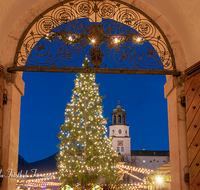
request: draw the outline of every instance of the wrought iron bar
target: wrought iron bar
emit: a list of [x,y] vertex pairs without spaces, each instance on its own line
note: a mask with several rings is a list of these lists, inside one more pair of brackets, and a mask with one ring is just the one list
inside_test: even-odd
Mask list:
[[177,71],[171,70],[166,70],[148,69],[132,69],[114,68],[115,69],[107,68],[89,68],[91,67],[84,68],[66,67],[53,67],[35,66],[34,67],[28,66],[30,67],[24,66],[14,66],[7,68],[8,73],[9,72],[23,71],[32,72],[52,72],[71,73],[93,73],[112,74],[140,74],[159,75],[167,75],[180,76],[181,74],[182,73]]

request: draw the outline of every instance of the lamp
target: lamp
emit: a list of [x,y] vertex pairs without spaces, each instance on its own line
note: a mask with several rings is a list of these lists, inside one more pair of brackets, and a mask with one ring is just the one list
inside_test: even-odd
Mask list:
[[164,181],[163,180],[162,177],[158,176],[156,178],[156,182],[160,184]]

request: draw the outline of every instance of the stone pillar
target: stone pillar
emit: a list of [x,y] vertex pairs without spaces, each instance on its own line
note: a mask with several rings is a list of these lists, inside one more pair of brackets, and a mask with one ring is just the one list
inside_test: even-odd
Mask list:
[[189,185],[184,180],[184,178],[186,171],[185,171],[188,167],[187,143],[186,128],[186,113],[184,105],[181,105],[181,98],[184,94],[184,84],[183,77],[177,77],[169,76],[171,77],[167,77],[167,81],[165,85],[165,97],[167,98],[168,106],[168,116],[169,136],[170,158],[171,183],[171,190],[189,190]]
[[[2,145],[2,156],[1,165],[3,166],[3,170],[2,173],[7,176],[9,173],[5,170],[9,169],[12,169],[15,174],[17,173],[18,159],[19,132],[20,116],[21,97],[24,93],[24,83],[22,79],[22,75],[20,73],[12,74],[7,73],[5,77],[4,89],[6,90],[7,94],[7,102],[3,107],[3,114]],[[5,178],[4,176],[2,183],[0,187],[0,190],[15,190],[16,188],[16,178],[9,178],[11,177]]]

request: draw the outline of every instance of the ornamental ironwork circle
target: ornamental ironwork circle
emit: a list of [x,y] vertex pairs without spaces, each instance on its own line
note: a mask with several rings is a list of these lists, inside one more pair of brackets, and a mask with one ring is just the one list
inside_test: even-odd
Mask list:
[[176,71],[175,62],[172,49],[165,35],[156,23],[144,13],[138,9],[121,1],[83,1],[65,1],[52,7],[36,18],[27,29],[24,33],[21,39],[16,52],[14,63],[15,68],[20,66],[31,67],[51,67],[60,68],[81,68],[86,55],[91,62],[90,68],[125,69],[138,69],[157,70],[164,71],[169,70]]

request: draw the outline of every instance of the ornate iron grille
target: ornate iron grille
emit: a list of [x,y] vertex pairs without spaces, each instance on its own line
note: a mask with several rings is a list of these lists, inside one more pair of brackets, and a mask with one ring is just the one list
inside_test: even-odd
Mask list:
[[[14,61],[14,66],[7,69],[9,72],[22,71],[65,72],[85,72],[108,73],[143,74],[162,74],[179,75],[180,73],[176,71],[175,61],[171,47],[165,35],[156,23],[143,12],[132,6],[119,1],[83,1],[65,1],[52,7],[34,20],[24,33],[18,45]],[[91,64],[84,68],[81,66],[86,55],[91,60]],[[92,41],[93,36],[98,41],[95,45]],[[120,39],[119,43],[115,43],[115,38]],[[139,36],[141,40],[138,44],[137,40]]]

